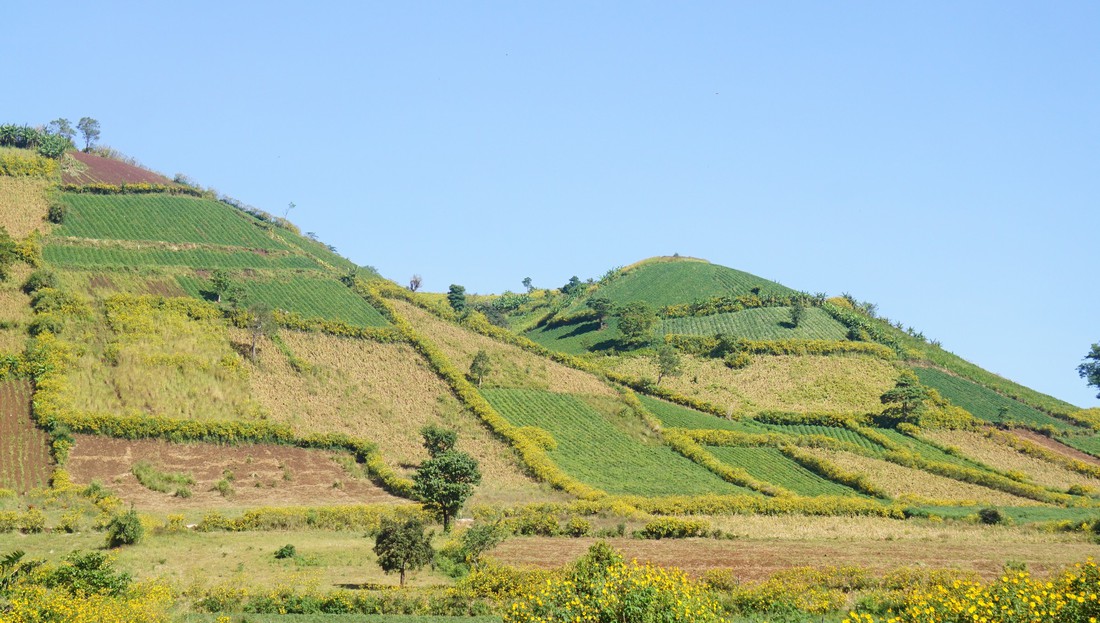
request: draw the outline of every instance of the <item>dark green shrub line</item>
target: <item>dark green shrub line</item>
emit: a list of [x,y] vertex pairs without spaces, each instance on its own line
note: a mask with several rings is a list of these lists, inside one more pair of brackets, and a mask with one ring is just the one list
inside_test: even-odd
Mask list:
[[198,197],[203,197],[207,195],[201,190],[187,186],[163,184],[135,183],[109,184],[99,182],[87,184],[62,184],[59,189],[64,192],[107,195],[118,194],[159,194],[184,195]]
[[822,355],[863,354],[877,357],[886,360],[894,360],[898,357],[895,351],[881,344],[866,342],[805,339],[765,340],[736,339],[732,344],[722,344],[717,336],[669,334],[664,337],[665,342],[688,354],[715,357],[724,357],[732,353],[741,353],[767,355]]
[[746,309],[770,307],[790,307],[797,302],[808,307],[821,307],[825,302],[824,295],[811,295],[803,293],[791,295],[763,294],[747,294],[736,296],[721,296],[712,298],[708,300],[662,307],[658,313],[665,318],[698,317],[742,311]]

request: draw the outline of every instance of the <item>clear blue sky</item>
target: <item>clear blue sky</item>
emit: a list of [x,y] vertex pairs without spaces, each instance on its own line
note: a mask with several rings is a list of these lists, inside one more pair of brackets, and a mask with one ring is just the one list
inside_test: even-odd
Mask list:
[[179,173],[278,215],[293,201],[291,219],[354,260],[402,283],[417,272],[432,291],[458,282],[476,293],[518,290],[527,275],[539,286],[560,286],[573,274],[586,278],[648,256],[677,253],[702,257],[812,292],[851,292],[990,370],[1085,407],[1099,404],[1074,369],[1100,332],[1096,245],[1100,215],[1100,2],[433,2],[13,2],[4,3],[5,34],[0,43],[6,72],[1,121],[37,124],[59,117],[100,119],[103,142],[168,175]]

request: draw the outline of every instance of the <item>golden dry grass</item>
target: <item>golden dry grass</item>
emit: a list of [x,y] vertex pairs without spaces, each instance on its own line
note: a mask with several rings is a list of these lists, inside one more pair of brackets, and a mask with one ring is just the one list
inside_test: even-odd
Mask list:
[[[747,368],[733,370],[717,359],[682,356],[683,370],[681,375],[662,379],[662,386],[683,395],[715,404],[734,412],[756,412],[764,410],[778,410],[796,412],[829,411],[858,412],[879,412],[882,408],[878,397],[894,384],[897,372],[890,363],[874,357],[859,355],[837,356],[773,356],[755,355]],[[610,359],[611,370],[631,376],[657,379],[656,361],[651,357],[636,356]]]
[[4,227],[13,238],[21,239],[34,231],[45,231],[47,227],[45,219],[48,210],[47,189],[50,181],[39,178],[33,178],[0,176],[0,226]]
[[[283,331],[282,339],[296,357],[307,363],[310,369],[299,374],[273,343],[263,341],[258,365],[250,368],[254,395],[273,420],[289,423],[300,431],[341,432],[376,442],[388,464],[408,474],[426,457],[419,431],[425,425],[436,424],[455,429],[459,434],[458,448],[468,452],[478,460],[485,478],[471,502],[478,503],[535,501],[549,494],[544,487],[524,474],[514,451],[496,438],[473,416],[463,411],[444,383],[430,370],[422,358],[407,343],[385,344],[319,334]],[[245,332],[235,332],[235,341],[246,341]]]
[[954,480],[917,469],[901,466],[884,460],[870,458],[852,453],[806,448],[805,451],[832,462],[845,471],[858,473],[869,479],[874,485],[897,499],[934,503],[953,503],[969,505],[991,505],[1014,506],[1040,505],[1039,502],[984,487]]
[[947,446],[958,448],[965,456],[973,458],[995,468],[1007,471],[1016,471],[1025,474],[1037,483],[1046,486],[1064,489],[1076,484],[1100,490],[1100,479],[1093,478],[1040,459],[1028,456],[993,440],[979,432],[961,431],[925,431],[922,435]]
[[478,350],[483,350],[489,355],[493,370],[483,381],[485,387],[523,388],[582,395],[616,396],[615,392],[597,377],[559,364],[444,321],[423,310],[403,301],[390,301],[401,315],[444,352],[453,364],[461,370],[468,370],[472,361]]

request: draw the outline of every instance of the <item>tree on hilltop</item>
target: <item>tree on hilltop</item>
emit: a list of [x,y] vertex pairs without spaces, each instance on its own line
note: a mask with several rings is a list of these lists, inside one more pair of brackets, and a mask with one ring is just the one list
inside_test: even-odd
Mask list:
[[[1085,357],[1085,361],[1079,365],[1077,369],[1080,377],[1086,379],[1088,385],[1100,389],[1100,343],[1093,343],[1090,351]],[[1096,398],[1100,398],[1100,393],[1098,393]]]
[[98,121],[89,117],[82,117],[76,126],[84,138],[85,144],[84,152],[88,152],[100,136],[100,125]]
[[454,311],[461,313],[467,308],[465,288],[463,286],[455,284],[451,284],[449,288],[447,296],[448,302]]

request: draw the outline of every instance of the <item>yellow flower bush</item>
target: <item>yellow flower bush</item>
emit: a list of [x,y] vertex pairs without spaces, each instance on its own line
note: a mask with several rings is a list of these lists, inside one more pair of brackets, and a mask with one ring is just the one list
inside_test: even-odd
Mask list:
[[47,588],[39,585],[28,585],[19,587],[10,598],[10,609],[0,614],[0,623],[50,623],[63,621],[69,623],[157,623],[169,621],[168,611],[172,603],[172,592],[162,584],[135,585],[124,594],[116,596],[100,593],[89,594],[79,591],[74,594],[64,590]]

